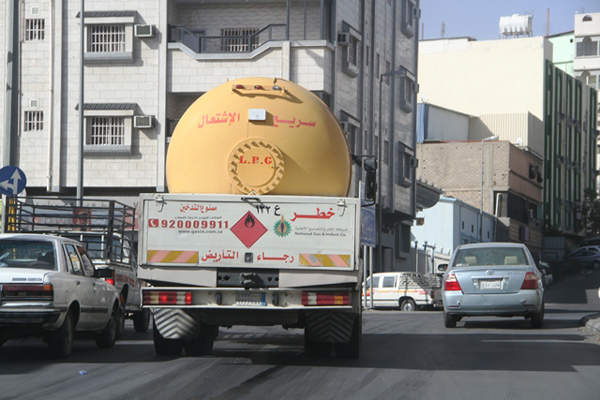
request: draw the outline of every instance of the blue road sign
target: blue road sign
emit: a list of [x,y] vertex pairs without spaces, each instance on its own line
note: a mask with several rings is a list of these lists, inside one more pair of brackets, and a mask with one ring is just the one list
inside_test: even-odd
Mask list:
[[361,245],[366,246],[375,247],[377,243],[376,230],[376,219],[375,206],[369,206],[361,208]]
[[26,177],[23,171],[19,168],[15,166],[6,166],[0,169],[0,193],[4,194],[8,196],[13,196],[18,194],[24,190],[26,185]]

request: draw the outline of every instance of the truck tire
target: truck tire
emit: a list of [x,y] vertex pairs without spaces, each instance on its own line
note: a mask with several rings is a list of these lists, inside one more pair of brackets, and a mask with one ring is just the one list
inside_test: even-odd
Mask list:
[[133,322],[135,331],[141,333],[147,332],[149,328],[150,318],[150,309],[141,309],[143,310],[133,313]]
[[201,356],[210,354],[213,348],[214,344],[214,330],[212,325],[202,324],[200,329],[200,333],[198,337],[186,342],[184,345],[185,351],[188,356]]
[[112,310],[113,311],[109,320],[106,326],[102,332],[96,337],[96,343],[98,347],[104,349],[113,347],[116,340],[118,328],[118,315],[120,312],[118,307]]
[[358,359],[360,355],[361,344],[362,340],[362,319],[360,316],[356,316],[354,323],[351,338],[349,343],[335,343],[334,347],[336,355],[340,358],[347,359]]
[[457,323],[457,319],[453,316],[445,312],[443,313],[444,317],[444,324],[446,328],[455,328]]
[[313,341],[310,337],[309,329],[305,328],[304,339],[304,345],[305,353],[308,358],[315,359],[319,359],[326,358],[330,356],[333,350],[333,343],[327,342],[319,342]]
[[126,314],[124,308],[121,306],[118,311],[118,315],[116,319],[117,323],[116,324],[116,338],[121,338],[123,335],[125,330],[125,326]]
[[50,353],[53,358],[57,358],[64,359],[69,357],[72,351],[72,348],[74,336],[74,322],[71,310],[69,310],[66,315],[63,323],[60,328],[51,335],[48,345]]
[[166,356],[179,356],[184,346],[184,341],[181,339],[167,339],[162,336],[157,328],[155,323],[153,323],[153,339],[155,350],[157,355]]
[[399,301],[401,311],[411,312],[416,310],[416,305],[413,299],[408,298],[404,298]]

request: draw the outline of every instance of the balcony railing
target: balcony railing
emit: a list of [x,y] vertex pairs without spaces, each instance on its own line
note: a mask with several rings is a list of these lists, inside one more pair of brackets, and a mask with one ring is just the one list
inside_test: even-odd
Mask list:
[[236,36],[204,36],[202,32],[181,26],[170,26],[169,33],[169,42],[179,42],[181,43],[196,53],[239,53],[250,52],[269,41],[286,39],[286,24],[271,24],[260,30],[251,34]]

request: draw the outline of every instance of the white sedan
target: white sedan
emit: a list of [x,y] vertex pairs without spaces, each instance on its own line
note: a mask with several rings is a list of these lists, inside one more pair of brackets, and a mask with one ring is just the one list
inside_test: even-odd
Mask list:
[[100,278],[112,276],[112,269],[96,269],[79,242],[58,236],[18,233],[20,234],[0,234],[0,346],[10,339],[31,336],[41,336],[48,345],[53,357],[65,358],[70,355],[75,332],[84,332],[91,334],[100,348],[112,347],[115,341],[117,318],[120,306],[117,288]]

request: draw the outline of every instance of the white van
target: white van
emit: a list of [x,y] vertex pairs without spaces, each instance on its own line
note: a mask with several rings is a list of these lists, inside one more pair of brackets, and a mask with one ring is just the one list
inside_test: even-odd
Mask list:
[[[399,308],[403,311],[414,311],[419,308],[431,308],[442,307],[441,286],[441,278],[436,275],[428,274],[426,275],[413,272],[388,272],[373,274],[373,308]],[[371,304],[370,290],[371,286],[371,277],[369,277],[365,283],[367,300],[367,305]]]

